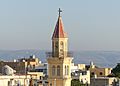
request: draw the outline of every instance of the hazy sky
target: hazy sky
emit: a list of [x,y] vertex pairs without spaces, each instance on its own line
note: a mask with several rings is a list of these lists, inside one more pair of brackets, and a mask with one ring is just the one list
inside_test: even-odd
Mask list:
[[62,15],[62,19],[64,24],[65,30],[68,34],[69,40],[69,49],[72,50],[110,50],[108,51],[115,50],[119,50],[120,52],[120,0],[0,0],[0,50],[8,50],[31,49],[50,50],[51,48],[51,37],[57,20],[58,14],[58,8],[60,7],[63,11],[61,15]]

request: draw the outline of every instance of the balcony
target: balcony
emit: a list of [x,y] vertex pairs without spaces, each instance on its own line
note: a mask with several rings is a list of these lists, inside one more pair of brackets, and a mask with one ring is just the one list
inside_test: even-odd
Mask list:
[[59,52],[58,54],[54,54],[53,52],[46,52],[46,57],[73,57],[73,52],[62,52],[64,53]]

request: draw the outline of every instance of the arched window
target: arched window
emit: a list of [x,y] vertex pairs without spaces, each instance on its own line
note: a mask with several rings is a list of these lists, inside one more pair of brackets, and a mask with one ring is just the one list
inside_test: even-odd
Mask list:
[[60,43],[62,50],[64,46],[64,45],[63,41],[61,41]]
[[67,68],[65,64],[65,75],[67,75]]
[[103,75],[102,71],[101,73],[100,71],[100,75]]
[[58,64],[57,69],[57,76],[60,76],[60,66]]
[[52,74],[54,77],[55,73],[55,66],[53,64],[52,69]]
[[93,73],[92,71],[91,75],[95,75],[94,71]]
[[67,66],[67,75],[69,75],[69,66]]
[[52,83],[50,83],[50,86],[52,86]]

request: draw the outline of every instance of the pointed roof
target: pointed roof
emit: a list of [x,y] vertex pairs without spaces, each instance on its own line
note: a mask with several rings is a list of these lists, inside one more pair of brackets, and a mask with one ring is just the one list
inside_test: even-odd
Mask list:
[[59,16],[56,24],[55,29],[53,34],[52,39],[55,38],[66,38],[67,37],[65,31],[64,33],[64,29],[62,21],[61,16]]

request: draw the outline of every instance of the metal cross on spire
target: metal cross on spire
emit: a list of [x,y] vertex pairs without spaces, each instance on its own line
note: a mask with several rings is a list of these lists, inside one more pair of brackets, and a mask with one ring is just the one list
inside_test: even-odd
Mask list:
[[59,11],[59,16],[60,18],[60,13],[63,11],[59,8],[58,13]]

